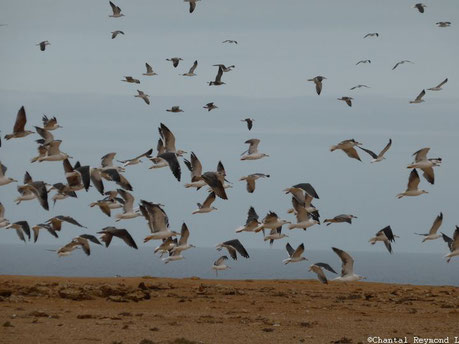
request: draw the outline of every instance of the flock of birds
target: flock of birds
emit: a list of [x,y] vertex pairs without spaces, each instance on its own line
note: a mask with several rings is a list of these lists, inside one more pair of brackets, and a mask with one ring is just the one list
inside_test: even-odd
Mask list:
[[[151,149],[131,159],[115,160],[116,152],[103,155],[99,166],[81,165],[79,161],[72,165],[70,155],[60,150],[61,140],[55,139],[53,133],[61,127],[55,117],[42,116],[42,127],[35,126],[35,132],[26,129],[27,120],[25,107],[21,106],[17,114],[12,133],[5,136],[6,140],[23,138],[32,134],[38,134],[38,155],[31,159],[31,163],[62,161],[66,182],[49,183],[35,180],[26,171],[22,185],[16,186],[19,194],[15,201],[17,205],[25,201],[37,200],[43,209],[49,210],[48,194],[54,192],[51,199],[54,203],[69,198],[77,198],[77,193],[92,187],[103,197],[91,203],[89,207],[96,207],[111,218],[113,210],[122,209],[120,213],[114,215],[115,223],[144,216],[150,232],[143,242],[159,241],[159,245],[153,250],[167,263],[184,259],[183,252],[196,246],[189,243],[190,229],[183,222],[180,233],[170,229],[168,217],[162,204],[141,199],[136,209],[133,188],[125,174],[129,166],[136,165],[147,159],[153,164],[148,169],[169,168],[173,176],[180,182],[182,174],[180,159],[191,173],[191,181],[185,184],[185,188],[203,189],[208,191],[204,200],[192,214],[203,214],[218,210],[212,205],[217,197],[228,200],[226,189],[233,187],[226,177],[226,172],[221,160],[215,170],[203,171],[202,164],[195,153],[191,151],[189,160],[183,157],[188,152],[176,148],[175,134],[162,122],[158,129],[160,137],[156,147],[156,153]],[[271,211],[261,220],[253,207],[249,208],[245,224],[237,228],[235,232],[263,233],[263,240],[271,243],[289,236],[281,231],[286,224],[289,230],[300,229],[305,230],[320,223],[319,210],[311,202],[320,197],[310,183],[300,183],[284,189],[285,193],[291,195],[292,208],[286,212],[295,216],[296,222],[287,221]],[[33,241],[37,242],[40,231],[45,230],[57,239],[64,223],[87,228],[70,216],[58,215],[30,228],[26,220],[11,222],[6,218],[4,205],[0,203],[0,228],[14,229],[21,240],[25,242],[30,239],[33,230]],[[91,252],[90,245],[95,244],[109,246],[114,236],[122,240],[130,247],[137,249],[137,244],[126,229],[110,226],[104,228],[95,235],[83,234],[76,237],[56,251],[59,256],[66,256],[79,247],[89,256]],[[428,192],[418,188],[420,182],[419,169],[428,183],[435,184],[434,168],[441,165],[442,159],[427,157],[430,148],[425,147],[414,153],[414,161],[406,166],[411,170],[406,191],[397,194],[398,198],[409,196],[419,196]],[[330,148],[331,152],[341,150],[350,158],[361,161],[358,150],[366,153],[372,158],[371,163],[381,162],[392,145],[392,140],[377,154],[354,139],[346,139]],[[449,263],[452,257],[459,256],[459,226],[454,232],[453,238],[438,232],[444,218],[441,212],[436,218],[429,232],[425,234],[415,233],[424,236],[423,242],[443,238],[450,251],[445,257]],[[231,268],[227,264],[228,256],[235,260],[240,256],[249,259],[249,254],[239,239],[231,239],[217,244],[217,250],[225,249],[228,253],[219,257],[212,266],[216,273]],[[354,260],[350,254],[335,247],[331,247],[342,261],[341,275],[335,280],[349,282],[366,278],[354,273]],[[379,242],[384,243],[389,253],[392,253],[392,245],[398,236],[394,234],[390,226],[386,226],[368,240],[373,245]],[[245,141],[249,148],[241,154],[241,161],[262,159],[270,156],[257,150],[261,139],[255,138]],[[304,243],[299,244],[295,250],[288,242],[286,248],[288,255],[283,264],[300,262],[306,260]],[[328,263],[317,262],[309,266],[309,271],[315,272],[322,283],[328,282],[325,272],[337,273]],[[257,180],[271,177],[263,173],[253,173],[238,179],[246,182],[247,193],[255,193]],[[227,66],[217,63],[218,70],[214,80],[208,82],[209,86],[219,86],[225,84],[222,80],[223,74],[234,69],[235,65]],[[350,223],[358,217],[351,214],[341,214],[322,221],[328,225],[340,223]],[[7,167],[0,162],[0,187],[19,181],[7,176]],[[314,82],[317,95],[321,94],[325,77],[320,75],[308,80]],[[123,17],[122,9],[110,1],[112,11],[111,18]],[[198,64],[197,59],[183,76],[193,77]],[[158,75],[147,62],[144,77]],[[150,104],[149,95],[138,89],[137,97]],[[179,56],[166,59],[176,68],[182,60]],[[140,80],[126,75],[122,82],[140,84]],[[439,92],[449,79],[445,79],[438,85],[427,90]],[[245,122],[249,131],[253,128],[255,119],[247,118],[240,121]],[[197,0],[185,0],[189,5],[190,14],[195,10]],[[352,97],[344,96],[338,99],[352,107]],[[421,103],[426,92],[422,91],[411,104]],[[115,183],[119,186],[114,190],[106,190],[106,182]],[[47,40],[38,44],[42,52],[51,44]],[[202,107],[209,111],[219,108],[211,102]],[[414,7],[423,14],[427,6],[417,3]],[[179,105],[166,110],[174,113],[183,112]],[[368,33],[363,38],[378,38],[380,33]],[[413,63],[407,60],[403,60],[394,65],[393,70],[405,63]],[[449,27],[451,22],[437,22],[438,27]],[[112,39],[125,32],[117,30],[112,32]],[[226,40],[221,43],[238,44],[236,40]],[[369,86],[357,84],[351,90]],[[371,60],[361,60],[357,64],[371,63]]]

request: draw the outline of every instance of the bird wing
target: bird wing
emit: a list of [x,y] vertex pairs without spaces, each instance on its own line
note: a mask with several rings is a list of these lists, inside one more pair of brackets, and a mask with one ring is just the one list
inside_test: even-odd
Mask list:
[[0,201],[0,218],[3,219],[4,217],[5,209],[2,203]]
[[[451,247],[451,251],[454,251],[459,249],[459,228],[457,225],[454,233],[453,236],[453,241]],[[29,237],[30,239],[30,234]]]
[[163,231],[168,231],[169,222],[168,217],[164,210],[157,204],[145,201],[142,201],[141,211],[149,223],[149,226],[152,233]]
[[303,253],[305,248],[304,247],[304,243],[303,243],[301,244],[300,244],[294,252],[292,258],[299,258]]
[[248,154],[252,154],[257,153],[258,143],[259,145],[260,141],[259,139],[251,139],[244,142],[247,144],[249,144]]
[[429,183],[434,184],[434,172],[433,167],[429,167],[425,168],[422,168],[423,174],[423,176]]
[[[7,167],[0,162],[0,177],[3,177],[5,174],[7,170]],[[26,184],[26,182],[23,183]]]
[[226,256],[222,256],[218,258],[214,263],[215,266],[217,266],[221,265],[224,261],[228,259],[228,257]]
[[436,88],[439,88],[448,82],[448,78],[446,78],[446,79],[436,86]]
[[354,259],[346,252],[340,249],[333,247],[332,246],[333,251],[339,256],[342,261],[342,267],[341,276],[343,277],[347,275],[353,274],[353,269]]
[[133,195],[126,191],[122,189],[117,189],[117,191],[121,197],[125,200],[123,207],[123,209],[125,213],[133,211],[134,198]]
[[160,134],[163,139],[165,144],[166,152],[174,152],[176,151],[175,144],[175,138],[174,134],[170,131],[168,127],[167,127],[162,123],[161,122],[159,130]]
[[117,230],[113,232],[113,235],[121,239],[129,246],[133,248],[137,249],[137,246],[134,240],[130,234],[126,229],[115,229]]
[[26,116],[25,109],[23,105],[19,110],[17,114],[17,115],[13,130],[14,133],[24,131],[24,128],[27,121]]
[[[249,255],[245,248],[242,244],[238,239],[236,239],[232,240],[226,241],[222,244],[233,247],[241,256],[245,258],[249,258]],[[237,259],[235,258],[233,257],[233,259]]]
[[358,146],[357,147],[369,154],[372,158],[377,159],[378,157],[374,152],[368,149]]
[[256,184],[255,179],[251,178],[247,178],[246,183],[246,188],[249,193],[253,193],[255,190]]
[[83,234],[78,237],[80,237],[88,240],[96,244],[101,245],[102,245],[100,241],[95,236],[88,234]]
[[181,230],[181,234],[180,239],[178,244],[179,246],[188,244],[187,243],[187,239],[188,241],[189,235],[190,233],[188,228],[186,224],[184,223],[183,222]]
[[410,174],[409,176],[409,180],[407,186],[407,190],[417,190],[420,182],[420,179],[418,173],[416,169],[413,169]]
[[448,236],[446,234],[442,233],[442,236],[443,240],[447,243],[448,247],[452,253],[453,250],[452,246],[453,244],[453,239],[452,239]]
[[217,165],[217,172],[224,176],[226,176],[226,172],[224,166],[220,160]]
[[73,218],[69,216],[65,216],[59,215],[61,216],[57,216],[54,218],[58,219],[62,222],[66,222],[77,226],[82,228],[86,228],[86,227],[82,225],[77,221]]
[[[328,281],[322,269],[321,269],[319,265],[318,267],[312,270],[316,273],[319,280],[321,282],[325,284],[328,284]],[[317,265],[316,263],[315,265]]]
[[202,165],[201,163],[195,154],[192,151],[191,156],[191,181],[193,182],[198,180],[201,178],[202,170]]
[[223,68],[220,66],[217,73],[215,80],[216,83],[220,83],[221,81],[221,80],[223,73]]
[[43,144],[44,143],[49,143],[53,141],[54,141],[54,136],[47,130],[46,129],[35,126],[36,131],[44,140]]
[[315,85],[317,94],[320,95],[322,90],[322,82],[318,80],[314,80]]
[[418,101],[422,99],[422,98],[425,94],[425,91],[424,88],[416,98],[415,100]]
[[329,271],[336,274],[338,273],[329,265],[328,264],[319,262],[320,263],[316,263],[313,265],[316,265],[320,267],[324,268]]
[[104,195],[104,187],[101,176],[100,171],[97,169],[92,168],[91,170],[90,168],[90,178],[95,188],[103,195]]
[[105,155],[101,158],[101,166],[104,167],[108,167],[113,166],[113,160],[116,154],[117,153],[113,152]]
[[147,63],[145,63],[146,68],[147,72],[148,73],[152,73],[153,71],[152,67]]
[[317,199],[319,199],[319,197],[317,193],[313,187],[310,183],[301,183],[293,186],[295,188],[300,188],[306,192],[309,195]]
[[277,213],[270,211],[265,217],[263,220],[264,223],[267,224],[276,222],[278,219]]
[[290,257],[292,257],[295,251],[289,243],[286,244],[286,249]]
[[29,241],[31,236],[30,229],[29,225],[27,221],[17,221],[19,222],[15,222],[15,224],[19,225],[24,233],[28,236],[29,239]]
[[249,119],[247,119],[246,122],[247,122],[247,126],[249,131],[252,129],[253,125],[253,121]]
[[378,157],[381,157],[388,151],[392,144],[392,140],[390,138],[388,143],[384,148],[379,154]]
[[194,73],[194,72],[198,65],[198,61],[196,60],[195,60],[192,66],[189,70],[190,75],[191,74]]
[[[431,228],[429,232],[430,235],[436,234],[439,228],[442,224],[443,219],[443,215],[441,212],[436,218],[433,223]],[[0,216],[1,218],[1,214]]]
[[224,190],[222,179],[218,176],[224,176],[215,172],[207,172],[202,175],[202,179],[210,186],[217,196],[218,196],[223,199],[228,199],[226,193],[225,188]]
[[37,197],[41,205],[45,210],[49,210],[48,199],[48,194],[47,190],[46,185],[44,182],[40,181],[36,182],[31,183],[31,190]]
[[428,153],[430,149],[429,147],[426,147],[419,150],[414,153],[413,152],[413,156],[415,156],[415,162],[419,162],[425,160],[427,160],[427,153]]
[[254,208],[252,207],[250,207],[248,211],[247,219],[246,221],[246,225],[250,224],[252,221],[256,221],[258,222],[259,217],[256,212]]
[[168,164],[172,173],[179,182],[181,178],[181,169],[176,154],[171,152],[167,152],[157,156],[160,158],[164,159]]
[[390,242],[394,242],[395,240],[395,238],[393,234],[392,230],[390,226],[386,226],[381,230],[385,235]]
[[203,208],[209,208],[213,202],[214,202],[216,197],[215,192],[211,192],[207,197],[202,205]]
[[360,157],[359,157],[358,153],[354,147],[349,147],[351,148],[343,149],[343,150],[347,155],[348,157],[356,159],[360,161],[361,161]]

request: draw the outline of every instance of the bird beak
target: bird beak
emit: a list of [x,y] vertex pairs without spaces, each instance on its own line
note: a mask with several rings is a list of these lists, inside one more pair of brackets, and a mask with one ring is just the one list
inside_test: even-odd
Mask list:
[[288,187],[287,189],[282,190],[286,193],[284,194],[288,194],[290,191],[290,190]]

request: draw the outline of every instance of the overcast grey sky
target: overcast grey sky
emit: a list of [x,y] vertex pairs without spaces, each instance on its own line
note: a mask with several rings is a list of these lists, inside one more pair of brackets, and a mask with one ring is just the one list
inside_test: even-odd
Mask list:
[[[422,244],[414,232],[427,232],[439,211],[445,215],[442,231],[451,234],[459,219],[457,214],[458,170],[457,138],[459,94],[457,61],[458,51],[459,3],[453,0],[429,3],[425,13],[421,14],[411,7],[414,1],[383,1],[199,1],[194,14],[188,14],[188,4],[181,1],[116,1],[127,17],[116,19],[107,17],[111,11],[107,1],[53,1],[17,1],[2,3],[0,36],[3,48],[0,52],[0,127],[3,135],[10,132],[18,109],[24,104],[28,117],[28,126],[41,125],[41,114],[56,115],[64,128],[54,132],[56,138],[63,139],[61,148],[83,164],[98,165],[100,157],[109,152],[117,152],[119,159],[131,158],[157,145],[159,123],[164,122],[177,136],[177,148],[195,152],[206,170],[213,170],[221,159],[233,184],[228,201],[216,200],[217,212],[191,216],[195,203],[204,201],[207,192],[187,190],[182,185],[190,179],[186,166],[182,164],[182,183],[177,183],[167,169],[148,170],[149,163],[129,167],[125,175],[133,185],[135,198],[165,203],[172,229],[179,229],[183,220],[191,229],[190,242],[200,246],[212,246],[219,242],[238,237],[249,247],[267,247],[261,236],[244,233],[236,236],[233,230],[244,223],[249,206],[253,205],[261,218],[270,210],[292,221],[286,210],[291,207],[290,197],[281,192],[284,188],[300,182],[311,182],[321,197],[315,202],[323,219],[350,212],[358,217],[352,225],[314,226],[306,232],[298,230],[290,232],[289,242],[294,246],[304,241],[307,248],[326,249],[333,245],[346,250],[386,250],[382,245],[370,246],[367,241],[378,230],[389,224],[400,237],[393,251],[446,252],[446,245],[439,240]],[[0,197],[10,221],[27,220],[32,225],[56,215],[71,215],[88,227],[91,234],[115,221],[90,207],[89,203],[101,197],[96,191],[80,192],[77,199],[63,200],[47,213],[34,201],[15,206],[16,184],[0,187]],[[20,180],[27,169],[35,179],[52,183],[65,180],[61,162],[28,163],[35,153],[34,136],[1,143],[0,159],[8,168],[8,174]],[[412,152],[426,146],[431,147],[431,156],[444,158],[444,164],[435,170],[437,182],[432,186],[422,179],[420,187],[429,191],[428,195],[398,200],[394,196],[406,188]],[[329,152],[330,145],[352,137],[378,152],[392,137],[393,145],[383,163],[369,164],[369,157],[362,152],[362,163],[348,158],[341,152]],[[272,156],[258,161],[239,161],[240,153],[246,149],[243,141],[253,137],[261,138],[260,150]],[[148,231],[144,218],[120,222],[116,226],[129,229],[139,244]],[[235,64],[236,68],[222,78],[228,84],[211,88],[205,83],[215,78],[215,63]],[[258,181],[255,193],[249,195],[239,177],[256,172],[272,174],[270,179]],[[66,225],[58,241],[42,232],[40,242],[61,245],[81,231]],[[446,77],[450,79],[441,92],[428,92],[423,104],[409,105],[422,89],[435,86]],[[316,96],[313,83],[305,81],[317,75],[327,76],[322,95]],[[139,88],[152,96],[150,107],[133,96]],[[119,82],[125,74],[140,77],[141,85],[132,85]],[[145,62],[149,62],[159,75],[154,77],[142,77]],[[251,133],[239,120],[249,115],[257,120]],[[17,242],[16,233],[1,231],[1,242]],[[335,98],[346,95],[354,96],[354,105],[351,109]],[[199,64],[194,78],[182,77],[196,59]],[[165,59],[174,55],[184,59],[176,70]],[[179,115],[164,112],[172,105],[179,105],[186,111]],[[201,106],[213,100],[220,108],[208,113]],[[35,44],[44,39],[52,44],[42,53]],[[395,63],[405,59],[416,62],[391,70]],[[369,85],[370,89],[349,91],[350,87],[362,83]],[[452,21],[450,28],[436,28],[436,21]],[[112,40],[110,32],[119,29],[126,33]],[[362,38],[368,32],[379,32],[380,38]],[[224,39],[236,39],[239,45],[221,44]],[[371,64],[355,66],[360,59],[371,59]],[[287,240],[275,242],[275,247],[284,247]],[[117,187],[107,182],[107,189]]]

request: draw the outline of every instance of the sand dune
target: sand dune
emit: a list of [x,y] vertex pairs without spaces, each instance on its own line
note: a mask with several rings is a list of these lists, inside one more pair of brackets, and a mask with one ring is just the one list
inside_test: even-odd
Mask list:
[[367,336],[378,336],[382,338],[405,337],[412,343],[412,336],[444,338],[449,335],[451,340],[458,335],[459,311],[459,288],[449,286],[441,287],[364,283],[322,285],[316,281],[259,280],[231,281],[226,280],[176,279],[146,277],[132,278],[79,278],[12,276],[0,276],[0,343],[136,343],[296,343],[367,343]]

